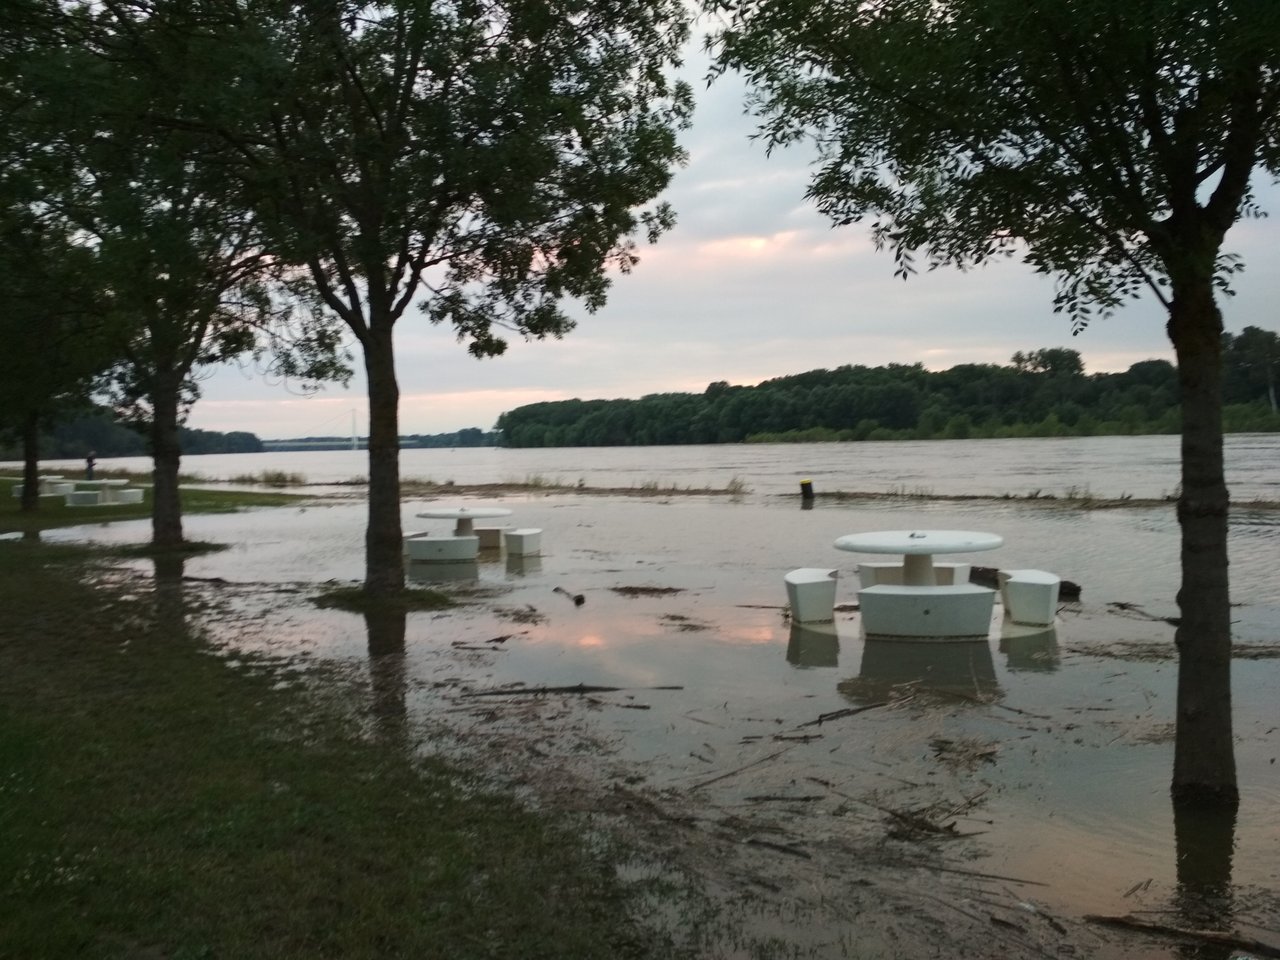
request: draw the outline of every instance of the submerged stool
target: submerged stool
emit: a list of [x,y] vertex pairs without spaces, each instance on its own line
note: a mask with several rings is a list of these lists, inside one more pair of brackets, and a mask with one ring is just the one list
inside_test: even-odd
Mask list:
[[475,527],[474,532],[479,542],[479,550],[498,550],[502,547],[503,534],[509,529],[503,525],[494,527]]
[[542,530],[538,528],[524,528],[506,531],[504,538],[508,556],[520,557],[525,556],[536,556],[541,554],[540,542]]
[[1005,611],[1014,623],[1027,625],[1046,626],[1053,625],[1061,581],[1059,577],[1049,572],[1032,569],[999,570],[1000,590]]
[[[857,571],[862,588],[880,585],[903,585],[903,564],[899,562],[864,562],[858,564]],[[955,585],[969,582],[971,571],[971,564],[961,562],[933,562],[933,568],[937,585]]]
[[784,578],[792,619],[795,623],[828,622],[834,620],[834,605],[836,585],[836,573],[835,569],[811,568],[800,568],[788,572]]

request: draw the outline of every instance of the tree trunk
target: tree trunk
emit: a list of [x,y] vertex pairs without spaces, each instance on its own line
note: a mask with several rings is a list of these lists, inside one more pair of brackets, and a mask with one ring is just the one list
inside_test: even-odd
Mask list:
[[1223,472],[1221,316],[1214,300],[1210,270],[1193,282],[1174,284],[1168,329],[1177,356],[1182,419],[1181,450],[1182,485],[1176,511],[1181,529],[1181,583],[1178,598],[1181,616],[1176,635],[1179,663],[1177,690],[1175,759],[1172,789],[1175,801],[1235,805],[1238,800],[1232,729],[1231,682],[1231,645],[1227,544],[1229,500]]
[[35,413],[29,413],[24,417],[22,426],[23,468],[23,491],[20,503],[20,512],[37,512],[39,503],[39,483],[38,479],[39,469],[39,416]]
[[179,435],[179,407],[180,379],[170,384],[167,379],[157,378],[156,385],[150,398],[153,416],[150,433],[153,474],[152,546],[158,549],[177,549],[184,545],[178,475],[181,455]]
[[391,322],[371,323],[363,347],[369,398],[369,430],[368,451],[369,473],[365,593],[375,596],[391,596],[402,592],[404,584],[402,529],[400,517],[398,407],[399,394],[394,365]]

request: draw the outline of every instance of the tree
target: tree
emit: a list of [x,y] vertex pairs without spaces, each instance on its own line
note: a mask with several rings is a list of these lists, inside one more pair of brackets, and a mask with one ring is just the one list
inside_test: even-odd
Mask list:
[[[398,398],[392,330],[417,297],[431,322],[451,324],[476,357],[501,354],[506,330],[528,337],[560,336],[573,326],[560,302],[579,297],[590,312],[603,305],[612,271],[627,272],[637,261],[632,237],[642,229],[652,241],[674,221],[665,204],[638,212],[664,189],[682,153],[674,138],[690,112],[690,91],[668,79],[687,31],[686,12],[679,0],[398,0],[376,4],[352,0],[317,5],[268,0],[122,0],[110,6],[158,23],[168,39],[150,49],[180,42],[188,54],[181,66],[168,58],[152,57],[160,82],[180,83],[190,97],[167,122],[224,138],[238,154],[237,174],[277,256],[306,274],[297,291],[341,318],[360,346],[369,390],[369,511],[365,589],[372,595],[396,595],[403,587],[398,454]],[[196,87],[191,84],[192,64],[209,64]]]
[[24,465],[21,510],[30,512],[38,508],[39,435],[42,427],[86,405],[93,379],[112,363],[109,332],[102,321],[103,303],[95,254],[83,245],[74,244],[59,224],[42,220],[28,204],[6,204],[0,211],[0,288],[6,291],[6,308],[0,315],[0,337],[12,359],[0,384],[0,422],[20,437]]
[[[147,22],[96,17],[91,9],[50,3],[33,37],[33,54],[44,67],[29,85],[42,109],[33,110],[30,139],[41,145],[31,166],[45,187],[40,206],[56,213],[93,253],[103,279],[102,324],[112,332],[108,344],[111,371],[97,383],[122,414],[143,426],[153,462],[153,545],[166,550],[184,545],[178,479],[181,452],[180,427],[199,392],[194,378],[198,368],[281,341],[278,319],[290,311],[272,297],[267,283],[278,264],[261,248],[261,230],[236,191],[238,184],[206,136],[156,123],[187,91],[180,85],[156,85],[145,61],[132,56],[146,41]],[[294,368],[310,363],[306,373],[324,376],[343,372],[334,359],[335,335],[320,327],[292,341],[284,363]]]
[[1266,0],[891,0],[856,5],[797,0],[703,0],[728,19],[710,41],[721,69],[741,69],[751,83],[765,141],[773,147],[811,138],[821,154],[808,194],[838,225],[873,217],[872,237],[895,254],[898,274],[907,276],[921,253],[931,266],[970,266],[1013,253],[1058,280],[1056,303],[1078,331],[1146,289],[1165,307],[1178,368],[1182,425],[1181,493],[1177,510],[1182,535],[1176,749],[1172,788],[1176,799],[1237,802],[1231,719],[1227,509],[1222,453],[1222,322],[1217,297],[1240,264],[1223,249],[1227,231],[1254,210],[1250,185],[1255,170],[1280,171],[1280,6]]
[[1273,413],[1280,409],[1277,405],[1276,382],[1280,374],[1280,337],[1275,332],[1252,326],[1246,326],[1239,335],[1223,334],[1223,347],[1229,386],[1234,387],[1239,396],[1228,398],[1247,402],[1264,397]]
[[16,0],[6,12],[7,29],[0,33],[0,289],[5,290],[6,308],[0,315],[0,336],[10,359],[0,386],[0,421],[20,437],[24,466],[23,511],[33,511],[39,506],[37,481],[40,429],[66,410],[86,402],[93,378],[113,361],[101,316],[103,304],[96,253],[77,239],[73,227],[48,204],[49,192],[66,186],[73,177],[51,147],[47,121],[53,109],[43,82],[60,69],[59,46],[40,43],[51,34],[56,10],[48,0]]

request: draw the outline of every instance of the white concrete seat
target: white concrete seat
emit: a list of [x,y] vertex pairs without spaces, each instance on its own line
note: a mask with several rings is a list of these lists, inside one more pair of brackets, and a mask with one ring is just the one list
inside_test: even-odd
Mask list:
[[1034,569],[999,570],[1000,591],[1005,612],[1013,623],[1045,627],[1054,623],[1061,581],[1058,576],[1048,572]]
[[430,536],[426,533],[414,533],[404,537],[404,554],[409,561],[436,562],[453,562],[473,560],[478,556],[478,539],[475,535],[467,536]]
[[503,535],[509,528],[505,526],[496,526],[492,527],[474,527],[474,532],[479,542],[479,550],[496,550],[501,549],[503,542]]
[[520,557],[537,556],[541,554],[541,538],[542,530],[538,528],[521,528],[505,531],[504,540],[508,556]]
[[18,498],[22,497],[25,484],[18,483],[13,485],[11,489],[13,497]]
[[[901,585],[903,581],[903,566],[901,562],[864,562],[858,564],[857,570],[861,588],[879,585]],[[971,570],[970,563],[954,562],[935,562],[933,564],[937,585],[963,584],[969,581]]]
[[863,588],[884,584],[902,584],[902,562],[861,562],[857,565],[857,569],[860,585]]
[[995,590],[967,583],[932,586],[877,585],[860,590],[858,595],[864,632],[869,636],[916,638],[923,639],[985,636],[989,633]]
[[97,490],[85,490],[81,491],[72,491],[65,494],[65,501],[68,506],[75,506],[98,505],[101,503],[101,493]]
[[798,568],[788,572],[784,578],[792,621],[798,623],[830,622],[834,620],[834,605],[837,573],[834,569],[814,568]]
[[144,491],[140,488],[124,488],[115,492],[112,502],[120,504],[140,504],[143,500]]

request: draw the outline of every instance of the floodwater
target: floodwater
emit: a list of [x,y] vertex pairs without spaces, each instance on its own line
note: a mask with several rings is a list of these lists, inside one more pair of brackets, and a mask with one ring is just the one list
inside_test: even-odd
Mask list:
[[[800,479],[812,479],[817,491],[901,492],[946,495],[1029,495],[1161,498],[1175,493],[1179,482],[1179,437],[1143,436],[774,445],[756,444],[697,446],[527,449],[476,448],[403,450],[400,461],[403,478],[463,484],[521,483],[535,480],[600,488],[726,488],[737,479],[756,495],[795,494]],[[314,484],[337,483],[368,475],[365,451],[325,451],[189,456],[183,459],[183,472],[214,480],[279,471],[301,474]],[[1227,480],[1235,502],[1280,501],[1280,434],[1236,434],[1225,438]],[[147,458],[99,459],[98,470],[150,471]],[[73,471],[83,466],[79,461],[47,461],[44,467]]]
[[[1230,528],[1237,657],[1233,680],[1241,806],[1235,822],[1176,822],[1169,798],[1176,663],[1172,643],[1178,581],[1178,530],[1171,505],[1090,511],[1044,501],[818,503],[812,510],[769,494],[794,492],[796,476],[812,477],[820,489],[1027,493],[1030,460],[978,475],[964,443],[735,448],[699,468],[687,449],[669,451],[560,451],[566,470],[512,451],[458,451],[457,484],[522,479],[519,470],[594,486],[720,486],[737,475],[755,492],[741,497],[520,496],[491,501],[513,509],[510,525],[542,527],[544,556],[523,561],[493,557],[450,574],[472,603],[448,613],[414,613],[390,642],[360,616],[315,609],[301,599],[323,584],[362,578],[364,504],[333,501],[186,520],[188,537],[231,544],[229,550],[187,560],[189,584],[244,600],[243,613],[212,625],[213,638],[231,648],[344,665],[366,677],[375,715],[436,731],[435,748],[511,765],[513,750],[598,791],[557,798],[604,811],[611,798],[641,796],[668,821],[698,823],[685,843],[736,841],[712,858],[734,887],[770,889],[808,919],[803,935],[775,915],[767,934],[789,938],[801,956],[835,956],[852,940],[871,955],[893,956],[918,919],[912,882],[875,889],[877,922],[851,916],[862,864],[922,864],[969,885],[955,892],[966,913],[1026,931],[1027,917],[1056,916],[1080,942],[1084,914],[1133,914],[1177,926],[1220,927],[1280,945],[1280,579],[1275,576],[1280,514],[1266,509],[1236,509]],[[997,608],[989,641],[950,645],[864,641],[856,612],[842,611],[829,627],[803,628],[784,620],[783,572],[802,565],[839,568],[838,604],[855,600],[857,557],[831,548],[843,533],[919,527],[992,531],[1005,537],[1002,549],[955,557],[990,566],[1047,568],[1083,586],[1081,602],[1063,605],[1054,630],[1038,631],[1002,624]],[[1023,440],[1089,480],[1094,495],[1158,496],[1174,484],[1177,446],[1167,438],[1123,438],[1142,467],[1124,468],[1120,444]],[[1237,438],[1233,471],[1249,498],[1276,500],[1280,437]],[[50,534],[109,542],[145,540],[146,524],[129,521]],[[476,697],[508,686],[559,687],[578,684],[621,688],[588,696]],[[332,453],[311,453],[274,467],[333,481]],[[913,471],[933,462],[936,478],[890,482],[891,466],[876,459],[896,447]],[[1099,941],[1088,956],[1163,958],[1169,950],[1110,946]],[[416,519],[419,501],[403,505],[404,530],[447,530],[449,522]],[[885,918],[895,897],[903,900],[902,919]],[[410,574],[433,581],[440,569],[425,565]],[[1006,441],[978,442],[985,455]],[[416,451],[440,462],[448,451]]]

